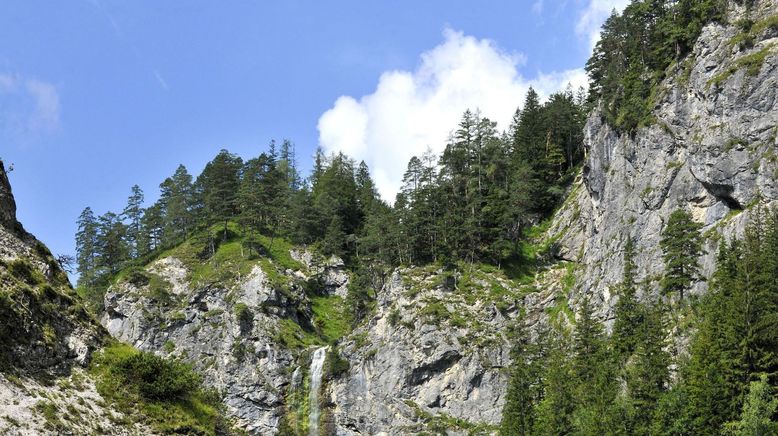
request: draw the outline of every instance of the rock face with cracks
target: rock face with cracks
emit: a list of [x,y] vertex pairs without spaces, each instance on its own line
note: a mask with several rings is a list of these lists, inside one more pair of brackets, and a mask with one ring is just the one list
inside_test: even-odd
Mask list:
[[[618,133],[602,122],[603,117],[596,111],[591,114],[585,129],[586,158],[582,179],[572,195],[555,217],[549,233],[557,240],[555,251],[556,257],[580,263],[579,284],[580,293],[592,296],[601,317],[609,322],[616,298],[614,290],[621,280],[623,250],[628,236],[634,240],[639,280],[646,284],[649,292],[656,292],[663,265],[659,243],[665,222],[675,209],[685,209],[703,226],[706,253],[700,258],[704,277],[712,275],[720,235],[740,235],[756,211],[775,204],[778,196],[778,28],[768,26],[755,34],[753,48],[741,47],[735,42],[741,30],[735,25],[710,24],[706,26],[688,58],[670,70],[668,77],[659,87],[653,110],[656,120],[650,127],[640,129],[632,135]],[[778,3],[774,0],[755,1],[750,12],[730,1],[729,24],[748,17],[757,23],[776,18]],[[693,291],[698,294],[705,292],[708,283],[699,281]],[[746,66],[744,59],[753,59],[755,54],[763,57],[762,61]]]

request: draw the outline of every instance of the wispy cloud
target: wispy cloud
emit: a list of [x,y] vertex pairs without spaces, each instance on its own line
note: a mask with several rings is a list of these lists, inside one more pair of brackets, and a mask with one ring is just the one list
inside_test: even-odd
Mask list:
[[60,99],[57,87],[50,83],[33,78],[28,78],[10,74],[0,74],[0,125],[6,134],[28,138],[33,138],[58,131],[61,125],[60,116]]
[[583,10],[576,24],[576,34],[590,45],[588,47],[592,50],[600,38],[600,34],[601,26],[610,15],[613,10],[621,11],[629,4],[629,0],[589,0],[588,4]]
[[167,82],[166,81],[157,70],[153,70],[154,75],[160,85],[165,91],[169,91],[169,87]]
[[[133,53],[139,62],[148,68],[150,63],[146,61],[146,57],[142,55],[136,44],[129,39],[122,29],[118,21],[110,11],[98,0],[86,0],[102,13],[108,21],[116,36],[119,40],[126,44]],[[157,82],[164,91],[169,91],[169,85],[156,68],[150,67],[152,73]]]
[[505,52],[489,39],[478,39],[450,29],[444,31],[444,42],[421,55],[416,71],[387,71],[382,74],[373,93],[360,97],[342,96],[320,118],[318,124],[320,145],[328,152],[341,151],[359,160],[365,160],[371,169],[380,192],[385,199],[391,200],[397,191],[408,160],[413,156],[423,153],[427,147],[438,153],[442,151],[450,132],[456,127],[465,109],[480,110],[483,115],[497,122],[500,129],[507,128],[517,107],[522,103],[527,90],[532,86],[544,97],[560,89],[570,82],[574,87],[586,85],[586,75],[581,69],[537,75],[533,78],[526,78],[519,73],[518,68],[526,63],[524,54]]

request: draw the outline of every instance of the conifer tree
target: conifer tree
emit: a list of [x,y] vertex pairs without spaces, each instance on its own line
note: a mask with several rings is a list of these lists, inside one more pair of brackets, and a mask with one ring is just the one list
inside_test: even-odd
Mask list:
[[162,247],[165,227],[164,216],[161,202],[157,201],[151,206],[145,209],[141,222],[140,238],[138,242],[138,247],[139,255],[143,256]]
[[637,331],[633,332],[636,340],[633,358],[628,362],[626,382],[631,409],[631,434],[642,435],[651,435],[654,412],[660,399],[665,394],[670,382],[669,366],[671,361],[669,353],[665,350],[666,342],[666,327],[663,321],[663,311],[661,307],[654,305],[642,305],[638,308],[641,313],[641,322]]
[[227,238],[227,227],[229,219],[237,215],[237,195],[240,182],[240,173],[242,166],[241,158],[222,149],[212,161],[208,163],[196,182],[203,202],[205,216],[210,223],[223,223],[223,239]]
[[679,208],[671,214],[663,231],[660,243],[662,249],[665,266],[665,273],[661,283],[661,290],[664,295],[678,294],[679,301],[683,301],[685,291],[690,290],[693,283],[700,278],[698,258],[702,253],[702,237],[700,233],[701,225],[693,220],[690,214]]
[[634,244],[632,239],[629,235],[625,244],[623,259],[623,277],[617,302],[614,309],[615,317],[612,336],[612,341],[614,345],[614,349],[622,362],[628,358],[635,350],[637,340],[638,330],[643,320],[642,315],[636,295],[636,270]]
[[562,330],[562,326],[553,326],[547,342],[547,357],[543,363],[542,386],[542,395],[536,399],[535,416],[532,434],[547,435],[554,435],[571,434],[573,430],[572,418],[576,408],[576,400],[578,385],[570,354],[568,333]]
[[545,355],[547,351],[545,342],[549,332],[545,329],[539,333],[537,341],[533,341],[522,318],[517,323],[512,332],[513,344],[511,351],[512,363],[510,369],[509,383],[504,407],[502,412],[503,416],[500,429],[500,434],[505,436],[514,435],[532,435],[535,424],[537,402],[542,398],[544,366],[548,363]]
[[185,166],[179,164],[173,176],[166,179],[160,185],[159,210],[163,217],[163,234],[160,242],[164,244],[180,240],[192,229],[195,214],[202,209],[201,205],[195,205],[194,190],[192,183],[192,177],[188,172]]
[[98,222],[91,208],[87,207],[81,213],[77,221],[78,230],[76,234],[76,258],[78,265],[77,270],[79,274],[78,285],[86,287],[93,287],[96,283],[98,264]]
[[126,237],[130,252],[130,257],[137,257],[141,250],[139,246],[141,237],[141,223],[144,212],[143,206],[144,196],[143,192],[137,184],[131,187],[131,194],[128,199],[127,204],[122,213],[122,218],[128,220]]
[[105,279],[110,275],[116,274],[123,266],[125,261],[129,258],[129,248],[126,242],[126,237],[127,227],[120,219],[118,215],[112,212],[108,212],[98,218],[97,251],[98,255],[101,279]]

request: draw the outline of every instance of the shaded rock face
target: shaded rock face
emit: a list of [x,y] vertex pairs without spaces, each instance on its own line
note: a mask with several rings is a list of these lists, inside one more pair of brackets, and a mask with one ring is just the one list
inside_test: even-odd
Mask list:
[[7,366],[24,373],[52,372],[57,373],[67,371],[72,364],[86,365],[93,349],[98,345],[103,331],[93,323],[78,299],[64,272],[47,248],[33,236],[23,231],[15,216],[15,203],[5,171],[0,161],[0,370]]
[[4,165],[2,161],[0,161],[0,225],[9,229],[14,229],[16,225],[16,205],[12,193],[11,188]]
[[[604,319],[611,319],[616,287],[621,280],[623,248],[628,235],[635,240],[639,278],[647,282],[652,293],[658,287],[657,279],[663,270],[659,241],[666,220],[675,209],[684,208],[704,226],[706,253],[700,259],[704,276],[713,273],[718,242],[714,234],[736,235],[741,233],[759,205],[770,205],[778,200],[778,159],[776,153],[778,130],[778,32],[769,29],[756,36],[754,47],[741,49],[730,41],[740,30],[734,25],[711,24],[705,27],[691,55],[661,85],[653,112],[658,120],[650,127],[638,131],[633,135],[619,134],[603,123],[598,112],[591,114],[585,129],[586,162],[583,171],[583,186],[556,216],[550,234],[559,236],[558,256],[582,263],[579,278],[582,291],[593,296]],[[757,22],[777,13],[778,3],[774,0],[756,1],[748,16]],[[738,60],[764,50],[767,56],[756,72],[738,66]],[[746,17],[747,11],[731,2],[730,23]],[[695,286],[695,293],[705,292],[707,284],[703,280]]]

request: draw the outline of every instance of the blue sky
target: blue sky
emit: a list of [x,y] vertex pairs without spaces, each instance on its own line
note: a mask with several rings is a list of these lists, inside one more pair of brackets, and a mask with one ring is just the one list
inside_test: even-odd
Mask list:
[[406,159],[429,146],[438,150],[459,113],[474,106],[504,125],[530,85],[547,94],[569,82],[582,83],[582,70],[601,22],[613,7],[623,7],[624,0],[454,1],[211,1],[28,0],[0,3],[0,158],[15,165],[10,176],[17,199],[19,220],[57,253],[74,253],[75,218],[86,205],[101,213],[122,210],[132,184],[140,184],[150,201],[156,198],[158,184],[183,162],[195,176],[222,147],[245,157],[259,155],[271,138],[294,140],[301,167],[310,168],[309,157],[319,144],[329,151],[344,150],[367,162],[380,176],[381,193],[390,197]]

